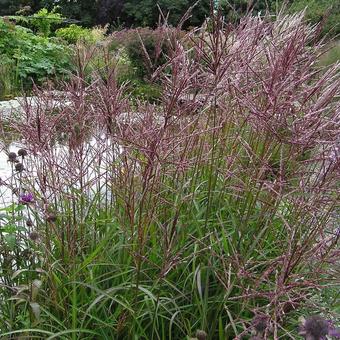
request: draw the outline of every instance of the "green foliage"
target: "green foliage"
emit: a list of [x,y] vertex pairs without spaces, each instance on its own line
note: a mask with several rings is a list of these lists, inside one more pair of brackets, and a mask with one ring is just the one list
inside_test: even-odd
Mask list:
[[6,19],[13,20],[17,23],[23,24],[26,27],[30,28],[40,35],[47,37],[50,35],[54,26],[61,23],[65,18],[61,16],[62,15],[56,11],[60,8],[55,6],[50,12],[45,8],[40,9],[38,12],[31,15],[23,15],[19,13],[11,16],[7,16]]
[[35,28],[36,28],[38,33],[41,34],[46,37],[50,35],[51,31],[51,27],[56,24],[60,24],[64,18],[62,17],[60,13],[57,12],[58,8],[59,7],[54,7],[50,12],[45,8],[41,9],[30,18],[29,23]]
[[255,14],[261,12],[263,15],[267,9],[270,9],[270,5],[276,1],[274,0],[259,0],[257,1],[239,0],[230,1],[226,0],[222,0],[218,2],[220,9],[225,17],[230,21],[234,22],[238,20],[247,13],[251,11]]
[[336,41],[336,42],[331,43],[327,46],[328,50],[325,54],[321,56],[320,61],[320,65],[324,66],[328,66],[332,64],[340,61],[340,41]]
[[75,24],[71,24],[70,26],[63,28],[58,29],[56,32],[56,36],[61,38],[68,42],[69,43],[73,44],[80,40],[87,42],[94,42],[95,38],[92,34],[91,30],[87,28],[84,28],[80,26]]
[[158,102],[161,96],[162,92],[162,90],[160,86],[156,84],[152,84],[143,82],[139,80],[133,80],[129,83],[129,87],[131,90],[131,95],[135,98],[139,100],[146,101],[151,103]]
[[23,11],[27,13],[28,12],[33,12],[37,11],[43,7],[41,1],[39,0],[0,0],[0,16],[9,15],[13,15],[17,13],[17,12],[21,12]]
[[30,84],[30,79],[40,82],[44,80],[48,77],[65,74],[69,68],[69,59],[70,53],[69,49],[54,39],[36,35],[30,30],[26,28],[6,22],[0,18],[0,54],[2,60],[11,60],[12,66],[12,73],[15,68],[15,75],[9,77],[14,78],[20,83],[24,85]]
[[80,26],[75,24],[72,24],[66,27],[61,28],[56,31],[56,36],[62,39],[71,44],[74,44],[79,41],[84,43],[91,44],[104,40],[106,31],[107,31],[107,27],[93,27],[92,29],[86,28]]
[[[158,2],[147,0],[137,1],[139,0],[130,0],[126,1],[118,0],[78,1],[61,0],[57,2],[61,9],[61,13],[65,16],[81,21],[81,24],[85,26],[104,25],[108,23],[122,22],[126,27],[147,26],[155,27],[157,25],[160,13],[156,3],[158,3],[165,16],[169,13],[169,24],[176,25],[188,9],[188,8],[196,3],[196,1],[190,0],[162,0]],[[186,23],[186,27],[191,26],[196,26],[201,24],[209,14],[210,0],[200,0],[192,11],[192,15]],[[49,8],[53,8],[55,1],[51,0],[41,0],[40,6]]]
[[334,36],[340,33],[340,2],[336,0],[295,0],[290,4],[289,11],[292,13],[306,9],[306,19],[313,24],[316,24],[323,21],[322,33],[323,35]]
[[134,68],[135,68],[137,77],[145,80],[151,78],[153,72],[160,66],[164,64],[166,60],[165,56],[169,49],[169,43],[166,38],[167,38],[161,28],[153,30],[146,28],[135,30],[125,30],[114,35],[111,44],[113,49],[117,48],[117,46],[123,46]]
[[[156,2],[152,0],[145,0],[141,1],[135,0],[127,0],[124,5],[124,11],[127,16],[127,21],[134,26],[148,26],[153,27],[157,25],[160,14],[159,9],[160,8],[166,18],[169,13],[168,20],[169,25],[177,25],[188,9],[196,3],[196,1],[188,0],[163,0]],[[210,0],[203,0],[198,2],[192,12],[192,16],[185,22],[185,27],[192,26],[196,26],[200,24],[209,16],[210,10]],[[158,9],[157,3],[159,7]]]
[[[173,25],[177,25],[181,18],[190,6],[194,5],[196,1],[192,0],[161,0],[157,2],[150,0],[113,0],[79,1],[59,0],[58,5],[63,16],[70,18],[79,20],[83,26],[88,27],[96,25],[100,25],[120,23],[127,27],[146,26],[153,27],[157,26],[160,14],[157,3],[166,17],[169,13],[168,20],[169,24]],[[335,0],[290,0],[289,5],[291,12],[303,10],[307,6],[307,17],[312,23],[316,23],[327,15],[323,34],[327,34],[331,30],[331,35],[333,36],[339,33],[339,1]],[[248,12],[252,10],[255,14],[260,12],[263,14],[267,11],[275,12],[283,3],[283,0],[259,0],[255,1],[243,0],[235,0],[231,1],[223,0],[214,2],[218,3],[225,17],[234,22],[238,20]],[[56,2],[52,0],[0,0],[0,15],[13,15],[22,8],[28,7],[33,12],[45,7],[51,10],[51,12],[41,13],[43,17],[51,16]],[[190,17],[184,24],[184,28],[200,25],[210,14],[210,0],[201,0],[195,6]],[[49,31],[48,27],[45,26],[42,30]]]
[[[97,15],[96,15],[98,3],[97,1],[77,1],[61,0],[57,2],[62,15],[68,18],[75,19],[80,21],[82,25],[88,27],[96,25],[96,19]],[[50,8],[54,7],[56,2],[53,0],[41,0],[40,2],[42,7]]]
[[17,90],[20,86],[20,82],[18,81],[17,72],[15,61],[8,56],[0,54],[0,100],[2,97],[7,98],[11,98],[15,94]]

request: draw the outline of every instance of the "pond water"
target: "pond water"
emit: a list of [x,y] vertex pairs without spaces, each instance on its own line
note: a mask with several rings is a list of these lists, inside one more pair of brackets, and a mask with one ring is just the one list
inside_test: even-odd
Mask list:
[[[16,163],[9,161],[8,153],[13,152],[18,154],[18,150],[25,147],[21,142],[12,142],[6,145],[0,141],[0,209],[19,201],[19,196],[24,193],[21,189],[22,183],[30,183],[29,187],[34,186],[39,193],[39,186],[34,182],[37,178],[37,165],[41,166],[41,155],[28,155],[24,160],[24,171],[20,173],[14,170]],[[98,187],[103,188],[99,191],[103,194],[110,196],[111,195],[105,192],[105,174],[110,172],[110,163],[112,166],[112,159],[120,156],[123,151],[122,147],[117,145],[113,148],[111,142],[103,135],[97,135],[84,143],[83,147],[84,153],[82,161],[87,166],[82,176],[87,187],[87,192],[90,198]],[[76,176],[78,169],[74,169],[75,174],[70,173],[72,166],[70,166],[71,153],[69,147],[63,144],[56,144],[52,149],[55,165],[55,172],[59,172],[66,171],[63,176],[63,184],[59,189],[66,192],[68,191],[68,184],[71,183],[72,189],[80,189],[79,182],[70,182],[68,177]],[[54,194],[52,189],[47,189],[46,193],[52,196]],[[21,162],[21,156],[16,157]],[[13,194],[16,187],[18,192]]]
[[[9,152],[13,152],[17,153],[18,150],[24,146],[18,142],[12,142],[1,140],[2,136],[0,139],[0,209],[5,207],[19,199],[17,195],[13,195],[12,188],[15,188],[15,178],[19,175],[14,171],[15,163],[9,161],[8,156]],[[13,115],[23,114],[22,104],[23,98],[21,97],[16,97],[15,99],[4,101],[0,101],[0,123],[6,123]],[[57,154],[61,152],[65,157],[65,148],[61,145],[56,145],[55,152]],[[31,105],[35,106],[37,101],[37,97],[27,97],[26,99]],[[35,173],[35,169],[31,164],[30,168],[31,178]],[[12,136],[9,136],[11,140],[16,139]],[[94,144],[91,140],[88,145]]]

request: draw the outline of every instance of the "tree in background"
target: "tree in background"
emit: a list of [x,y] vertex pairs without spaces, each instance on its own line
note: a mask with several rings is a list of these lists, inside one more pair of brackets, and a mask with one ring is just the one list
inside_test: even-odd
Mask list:
[[217,2],[219,6],[226,18],[232,21],[236,21],[246,14],[252,11],[254,13],[260,13],[258,12],[264,13],[272,8],[274,3],[276,3],[276,0],[255,0],[251,1],[247,0],[232,0],[234,1],[226,0],[221,0]]
[[0,0],[0,16],[11,15],[13,15],[17,12],[24,9],[28,12],[32,13],[37,11],[42,8],[41,5],[41,1],[39,0]]
[[41,8],[45,7],[51,10],[54,6],[59,5],[60,13],[65,17],[79,21],[81,25],[88,26],[93,26],[97,24],[96,22],[97,2],[96,0],[90,0],[92,1],[84,0],[40,0]]
[[122,22],[120,21],[125,19],[121,16],[123,15],[123,10],[125,1],[123,0],[97,0],[96,21],[96,23],[100,25],[104,25],[108,23],[116,23]]
[[334,0],[291,0],[289,10],[292,13],[306,9],[306,17],[313,25],[319,22],[323,22],[322,35],[336,36],[336,35],[340,34],[340,1]]
[[202,0],[196,4],[197,1],[189,0],[160,0],[156,2],[153,0],[129,0],[125,2],[124,11],[128,25],[141,26],[148,26],[153,27],[157,25],[160,13],[159,7],[164,15],[164,16],[168,16],[168,23],[172,25],[178,24],[180,20],[189,8],[195,4],[194,8],[189,19],[185,24],[186,27],[191,26],[196,26],[201,24],[209,14],[210,10],[210,0]]
[[[168,16],[168,23],[172,25],[176,25],[189,7],[193,6],[197,2],[193,0],[78,0],[0,0],[0,16],[7,15],[12,15],[25,8],[29,8],[31,14],[45,7],[51,11],[55,5],[59,6],[60,13],[65,17],[78,20],[82,26],[104,25],[108,23],[113,26],[135,27],[142,26],[156,27],[158,23],[160,7],[165,16]],[[331,37],[340,33],[340,2],[337,0],[288,0],[288,11],[293,12],[300,11],[307,7],[306,16],[309,21],[314,24],[318,22],[324,20],[324,25],[323,34],[330,33]],[[215,0],[214,3],[219,6],[226,18],[233,22],[239,20],[242,16],[250,11],[254,13],[264,13],[268,10],[275,11],[277,6],[283,5],[284,0]],[[200,0],[193,9],[191,16],[184,26],[184,28],[191,26],[199,26],[209,14],[210,8],[210,0]]]
[[[152,27],[157,26],[160,12],[157,3],[165,15],[169,15],[169,24],[176,25],[188,9],[197,2],[194,0],[159,0],[158,2],[153,0],[94,0],[92,1],[86,0],[0,0],[0,15],[13,15],[22,8],[30,6],[32,14],[42,8],[46,7],[47,9],[52,10],[54,6],[58,5],[60,9],[60,13],[65,17],[78,20],[82,26],[89,26],[111,24],[119,23],[127,27],[147,26]],[[187,26],[193,26],[200,25],[209,14],[210,4],[210,0],[201,0],[195,7],[190,18],[186,23]]]
[[267,11],[274,12],[279,8],[286,3],[288,12],[293,13],[302,11],[306,9],[306,19],[312,24],[316,24],[322,21],[322,35],[335,36],[340,34],[340,0],[260,0],[219,0],[218,2],[222,11],[226,18],[232,21],[239,20],[242,16],[251,11],[256,14],[260,12],[263,14]]

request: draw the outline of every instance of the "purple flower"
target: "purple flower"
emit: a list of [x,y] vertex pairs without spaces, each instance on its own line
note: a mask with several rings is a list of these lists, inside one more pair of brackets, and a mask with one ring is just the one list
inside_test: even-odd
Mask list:
[[335,235],[336,237],[340,237],[340,227],[336,229]]
[[336,339],[340,339],[340,328],[336,328],[336,327],[331,320],[327,320],[329,325],[329,330],[328,335],[333,338]]
[[32,203],[34,201],[34,197],[32,193],[28,193],[26,194],[21,194],[19,199],[19,203],[24,204]]
[[326,320],[322,317],[318,315],[309,317],[305,320],[301,326],[299,334],[305,336],[305,339],[322,340],[326,340],[328,335],[333,338],[338,339],[340,338],[340,330],[335,327],[331,320]]

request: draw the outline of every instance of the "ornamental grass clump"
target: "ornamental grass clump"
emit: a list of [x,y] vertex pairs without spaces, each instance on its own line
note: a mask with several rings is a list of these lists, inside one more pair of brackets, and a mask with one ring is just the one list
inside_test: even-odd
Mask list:
[[[335,263],[339,255],[337,248],[339,234],[335,231],[338,201],[339,161],[338,147],[339,125],[339,64],[323,69],[316,65],[323,47],[315,42],[316,27],[305,26],[302,14],[275,18],[245,17],[235,28],[214,14],[206,26],[187,33],[183,39],[172,39],[176,34],[173,28],[169,32],[167,61],[155,71],[153,78],[160,82],[162,91],[158,104],[130,99],[125,85],[117,85],[114,64],[109,63],[103,78],[103,68],[86,78],[87,53],[79,57],[79,73],[64,85],[65,97],[35,88],[36,102],[33,107],[28,97],[23,103],[25,116],[11,121],[11,126],[21,137],[28,154],[25,158],[25,171],[14,175],[26,192],[34,193],[34,204],[24,206],[23,223],[30,216],[40,242],[32,242],[29,237],[16,239],[17,248],[28,239],[31,255],[24,264],[10,250],[0,259],[6,271],[5,298],[0,300],[0,329],[4,337],[17,336],[104,339],[184,339],[203,329],[207,339],[239,339],[243,337],[298,337],[296,320],[302,311],[318,309],[313,300],[318,291],[325,291],[336,282]],[[31,290],[35,279],[42,284],[17,305],[10,293],[24,286]]]

